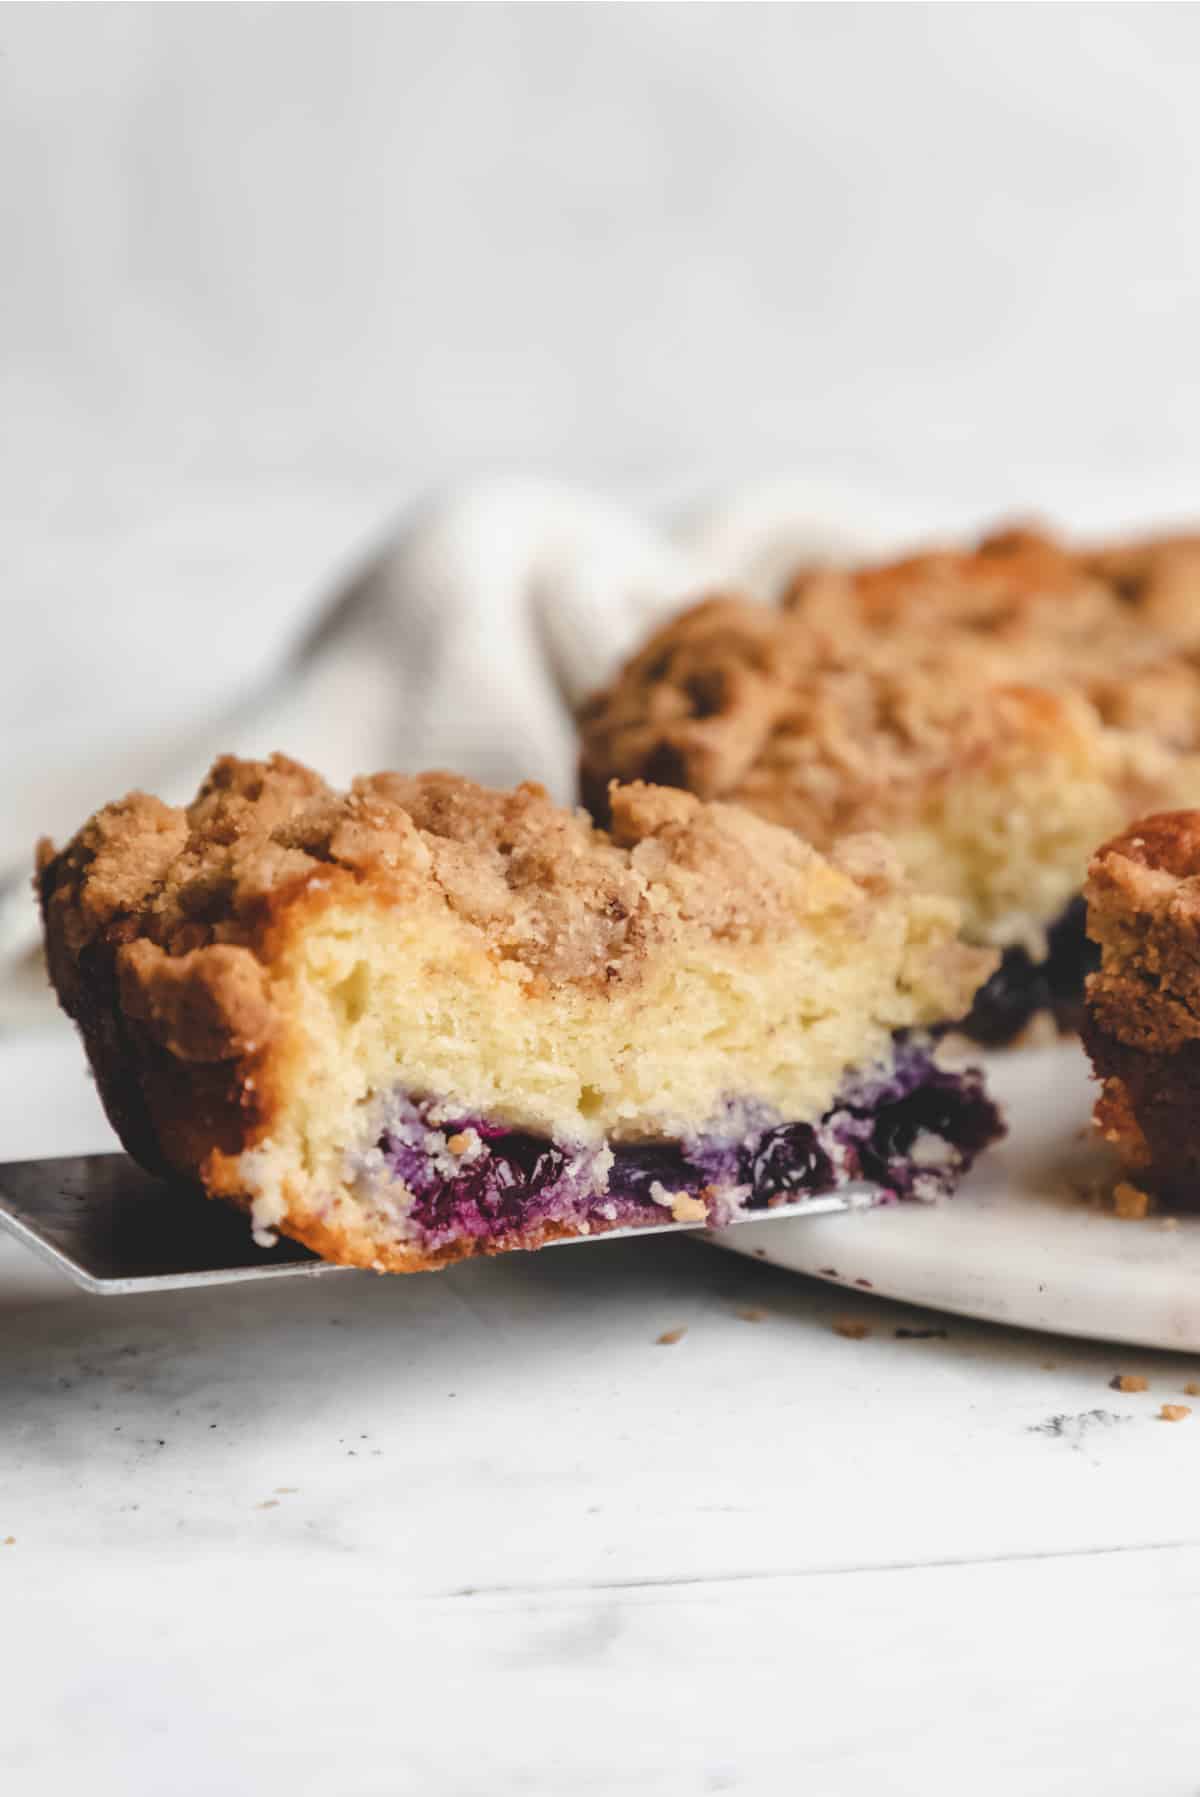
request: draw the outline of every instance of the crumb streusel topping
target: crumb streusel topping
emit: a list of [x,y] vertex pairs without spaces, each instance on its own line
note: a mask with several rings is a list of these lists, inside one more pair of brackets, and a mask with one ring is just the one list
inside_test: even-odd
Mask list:
[[[583,792],[590,809],[603,819],[610,779],[650,778],[712,798],[733,799],[825,846],[847,830],[882,829],[895,842],[914,879],[960,899],[973,932],[999,943],[1021,939],[1019,886],[1030,890],[1029,920],[1045,923],[1079,888],[1089,848],[1134,815],[1200,791],[1200,545],[1188,539],[1087,557],[1031,532],[991,538],[972,554],[941,552],[856,572],[822,571],[797,576],[779,609],[723,595],[700,603],[665,625],[581,714]],[[1060,864],[1043,894],[1036,880],[1051,861]],[[1019,819],[1005,840],[1004,812]],[[1043,829],[1048,807],[1062,812]]]
[[[338,793],[310,770],[278,754],[265,763],[220,759],[190,806],[179,810],[138,792],[97,812],[61,854],[42,843],[38,855],[47,909],[58,925],[51,938],[55,981],[66,998],[78,980],[79,956],[93,940],[107,936],[118,949],[125,1003],[168,1024],[177,1051],[203,1060],[238,1050],[269,1027],[260,964],[270,959],[270,923],[290,894],[319,890],[321,876],[385,889],[398,899],[418,888],[479,931],[490,952],[536,981],[611,983],[634,979],[648,954],[682,931],[735,941],[759,941],[793,925],[798,914],[838,908],[904,885],[897,859],[882,839],[848,841],[833,862],[739,808],[704,805],[682,791],[634,784],[613,792],[609,832],[554,804],[539,785],[494,792],[450,773],[375,774]],[[955,983],[971,951],[946,943],[946,979]]]

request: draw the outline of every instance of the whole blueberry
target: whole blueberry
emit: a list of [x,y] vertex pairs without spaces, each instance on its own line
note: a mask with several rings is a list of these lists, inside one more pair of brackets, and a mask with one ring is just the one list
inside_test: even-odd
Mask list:
[[753,1203],[757,1206],[766,1205],[772,1197],[783,1195],[810,1195],[826,1191],[834,1184],[834,1171],[831,1159],[820,1144],[815,1130],[808,1124],[791,1124],[778,1127],[764,1134],[754,1155],[752,1167]]

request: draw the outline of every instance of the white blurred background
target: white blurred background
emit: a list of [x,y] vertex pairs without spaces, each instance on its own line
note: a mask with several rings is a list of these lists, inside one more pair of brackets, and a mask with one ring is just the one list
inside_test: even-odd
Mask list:
[[39,821],[69,828],[65,806],[108,797],[130,768],[148,781],[171,740],[253,685],[348,567],[419,497],[495,472],[555,473],[657,515],[721,489],[790,473],[865,509],[894,503],[920,527],[1032,508],[1086,525],[1188,514],[1200,464],[1197,328],[1200,293],[1200,10],[1183,6],[801,5],[125,5],[0,7],[0,452],[3,476],[0,744],[8,777],[0,861],[23,855]]

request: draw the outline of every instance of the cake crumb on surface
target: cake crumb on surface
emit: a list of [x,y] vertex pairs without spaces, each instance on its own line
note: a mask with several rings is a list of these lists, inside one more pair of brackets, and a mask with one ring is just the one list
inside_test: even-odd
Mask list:
[[1169,1231],[1178,1229],[1179,1225],[1179,1221],[1178,1217],[1172,1216],[1164,1216],[1160,1222],[1160,1228]]
[[1160,1407],[1159,1420],[1174,1422],[1184,1420],[1191,1415],[1191,1408],[1184,1405],[1165,1403]]
[[759,1323],[767,1320],[769,1314],[764,1308],[757,1306],[744,1306],[737,1310],[736,1315],[742,1320],[752,1323]]
[[1147,1391],[1149,1387],[1148,1379],[1142,1375],[1116,1374],[1110,1381],[1110,1388],[1124,1393],[1138,1393]]
[[673,1345],[679,1342],[687,1333],[686,1326],[680,1326],[665,1331],[656,1338],[656,1345]]
[[1185,1395],[1196,1397],[1200,1396],[1200,1382],[1192,1380],[1185,1383],[1182,1389]]
[[872,1331],[868,1324],[857,1319],[844,1317],[834,1319],[832,1326],[834,1333],[844,1338],[852,1340],[860,1340],[869,1337]]
[[6,1536],[3,1541],[3,1545],[7,1546],[16,1544],[16,1538],[12,1535]]
[[1148,1192],[1126,1181],[1120,1181],[1113,1190],[1113,1202],[1116,1215],[1123,1220],[1140,1220],[1146,1217],[1151,1205],[1151,1197]]

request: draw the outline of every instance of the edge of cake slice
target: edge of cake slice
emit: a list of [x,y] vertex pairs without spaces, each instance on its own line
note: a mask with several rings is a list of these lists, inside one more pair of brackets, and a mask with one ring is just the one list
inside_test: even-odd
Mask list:
[[608,833],[530,785],[499,793],[446,773],[374,775],[339,793],[303,766],[278,756],[265,763],[220,759],[186,810],[137,793],[98,812],[61,852],[41,844],[38,879],[51,980],[82,1034],[107,1112],[129,1152],[150,1169],[183,1175],[249,1211],[260,1240],[279,1230],[333,1260],[400,1272],[618,1226],[669,1220],[720,1223],[790,1196],[869,1178],[891,1194],[937,1197],[1001,1127],[976,1071],[944,1069],[924,1031],[961,1013],[995,959],[958,941],[954,905],[911,892],[881,839],[850,840],[829,858],[747,811],[640,784],[613,788]]
[[1178,1201],[1200,1198],[1200,810],[1183,810],[1149,816],[1100,848],[1092,860],[1086,887],[1089,932],[1100,948],[1101,968],[1089,978],[1083,1039],[1103,1088],[1096,1107],[1096,1124],[1129,1169]]

